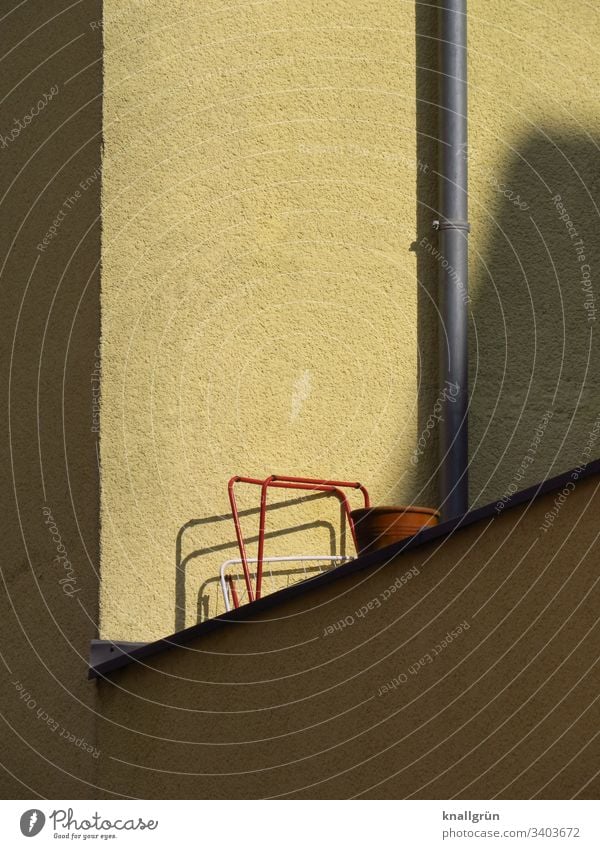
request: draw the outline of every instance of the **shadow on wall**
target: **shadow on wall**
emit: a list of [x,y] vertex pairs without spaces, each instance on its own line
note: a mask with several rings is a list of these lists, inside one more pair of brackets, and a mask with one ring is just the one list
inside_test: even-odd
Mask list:
[[[469,423],[470,499],[472,506],[508,498],[511,493],[596,457],[599,409],[597,387],[599,352],[593,334],[598,306],[594,291],[596,270],[600,267],[598,140],[583,129],[547,125],[517,139],[504,139],[504,160],[491,159],[486,144],[469,149],[470,218],[473,226],[470,241],[470,419]],[[432,222],[438,216],[436,175],[438,123],[437,38],[437,8],[416,2],[416,72],[417,139],[417,242],[419,379],[419,425],[414,460],[418,473],[418,499],[423,503],[436,504],[435,480],[438,454],[437,427],[431,415],[451,401],[438,385],[437,292],[440,258]]]
[[[232,513],[189,520],[180,528],[176,539],[175,618],[175,631],[185,628],[188,611],[188,584],[193,583],[193,577],[190,573],[193,566],[202,568],[202,558],[207,558],[209,577],[202,580],[195,594],[197,601],[197,621],[202,621],[223,612],[224,607],[215,560],[211,555],[219,555],[221,563],[239,557],[239,550],[235,534]],[[280,543],[275,553],[279,555],[305,554],[302,533],[322,529],[327,540],[327,550],[315,552],[332,556],[345,554],[347,549],[345,519],[343,509],[335,497],[328,493],[318,493],[298,498],[290,498],[269,504],[267,508],[267,523],[265,556],[268,556],[268,541],[278,539]],[[290,509],[300,508],[313,502],[322,502],[326,505],[334,504],[339,513],[339,531],[330,520],[321,519],[282,525],[290,515]],[[192,529],[210,530],[223,523],[230,533],[224,541],[217,544],[194,549],[184,555],[187,538]],[[258,507],[238,511],[246,534],[245,539],[249,557],[255,557],[258,537],[251,529],[257,527],[259,511]],[[268,583],[268,592],[280,588],[296,579],[301,580],[307,576],[304,569],[277,567],[276,580]],[[238,589],[242,591],[242,585],[238,581]],[[287,545],[282,549],[281,544],[287,541]],[[274,530],[268,530],[269,526],[275,526]],[[214,529],[209,534],[214,537]]]
[[[598,310],[595,276],[600,265],[598,144],[598,140],[582,132],[570,133],[565,128],[548,126],[514,142],[506,164],[499,168],[485,159],[485,151],[472,152],[471,181],[481,187],[471,207],[482,235],[475,239],[470,270],[473,320],[470,347],[471,415],[470,419],[471,499],[475,504],[500,499],[515,490],[597,457],[598,388],[599,350],[593,334]],[[482,194],[487,206],[480,206]]]
[[99,369],[100,178],[102,117],[101,34],[98,22],[103,10],[99,0],[77,4],[47,0],[43,3],[7,4],[15,8],[3,12],[2,102],[0,109],[0,211],[2,295],[0,303],[2,360],[3,417],[2,466],[6,497],[3,510],[2,567],[4,585],[0,616],[4,680],[2,684],[3,746],[0,796],[7,798],[37,795],[88,799],[93,793],[97,755],[73,740],[94,746],[94,692],[85,681],[89,640],[96,635],[98,584],[99,481],[97,461]]

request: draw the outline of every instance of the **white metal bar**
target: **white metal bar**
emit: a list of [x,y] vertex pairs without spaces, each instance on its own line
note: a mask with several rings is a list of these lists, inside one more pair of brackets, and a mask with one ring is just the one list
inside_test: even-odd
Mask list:
[[[275,556],[263,558],[263,563],[288,562],[318,562],[322,561],[331,562],[337,561],[341,562],[351,560],[351,557],[344,555],[328,555],[320,556],[312,555],[308,556],[304,555],[302,556]],[[220,584],[227,612],[231,610],[225,574],[227,568],[234,565],[241,565],[243,560],[239,559],[231,559],[223,563],[220,569]],[[248,564],[257,564],[258,558],[248,558]]]

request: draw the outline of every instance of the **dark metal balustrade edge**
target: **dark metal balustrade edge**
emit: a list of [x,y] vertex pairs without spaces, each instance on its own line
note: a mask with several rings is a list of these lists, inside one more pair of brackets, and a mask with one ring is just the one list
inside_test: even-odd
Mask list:
[[[140,662],[159,653],[181,646],[203,635],[220,628],[233,626],[292,599],[305,594],[362,570],[383,566],[403,553],[442,538],[485,519],[497,518],[496,501],[423,531],[403,541],[361,557],[307,580],[290,586],[214,618],[207,620],[163,638],[149,643],[130,643],[96,640],[92,641],[88,677],[92,679],[101,679],[113,672],[130,664]],[[533,501],[553,491],[562,489],[572,478],[576,468],[566,472],[514,494],[502,512]],[[578,475],[578,480],[600,473],[600,458],[589,463]]]

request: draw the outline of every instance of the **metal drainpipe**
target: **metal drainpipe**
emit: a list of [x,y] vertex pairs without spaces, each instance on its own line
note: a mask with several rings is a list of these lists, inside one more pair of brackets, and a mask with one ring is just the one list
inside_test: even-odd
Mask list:
[[440,152],[439,156],[440,220],[434,223],[439,232],[440,264],[440,282],[439,303],[441,322],[439,341],[440,351],[440,385],[446,399],[440,430],[440,500],[442,519],[447,520],[468,511],[468,231],[467,96],[467,17],[466,0],[440,0],[439,23],[440,53]]

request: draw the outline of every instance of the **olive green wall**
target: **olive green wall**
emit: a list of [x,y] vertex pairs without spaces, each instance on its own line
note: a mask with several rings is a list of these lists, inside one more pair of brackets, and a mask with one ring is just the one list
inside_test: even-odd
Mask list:
[[[236,554],[225,488],[229,475],[279,473],[357,478],[369,486],[376,502],[435,504],[436,428],[430,426],[438,397],[435,295],[439,261],[435,257],[436,140],[435,8],[426,4],[301,0],[206,7],[182,2],[105,3],[105,148],[103,192],[102,637],[148,640],[222,609],[215,579],[220,563]],[[586,265],[598,267],[596,145],[600,67],[593,50],[600,29],[597,9],[577,4],[570,12],[556,0],[536,6],[474,0],[469,3],[471,173],[471,500],[482,504],[577,463],[599,413],[593,393],[599,358],[574,245],[550,197],[559,193],[585,244]],[[334,507],[321,501],[270,513],[268,554],[329,553],[341,522]],[[246,532],[255,535],[257,513],[247,513]],[[258,500],[250,491],[242,504],[250,512]],[[283,573],[273,587],[294,577]]]
[[42,3],[3,3],[0,120],[0,278],[1,411],[2,529],[0,613],[0,738],[0,798],[91,798],[98,792],[96,782],[95,691],[86,680],[89,641],[97,635],[99,568],[99,486],[96,393],[99,389],[100,299],[100,180],[102,115],[101,32],[89,26],[101,17],[101,2],[74,3],[69,0],[46,0]]
[[[554,492],[527,507],[516,508],[397,558],[377,569],[366,570],[179,647],[131,665],[99,683],[98,745],[111,756],[98,761],[99,783],[113,791],[149,798],[350,798],[598,798],[599,657],[600,639],[597,614],[600,595],[597,556],[600,485],[598,475],[585,481],[570,480],[564,493]],[[542,528],[557,499],[558,513],[548,531]]]

